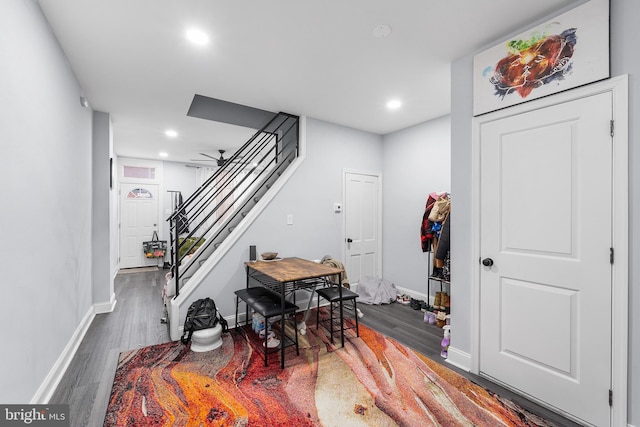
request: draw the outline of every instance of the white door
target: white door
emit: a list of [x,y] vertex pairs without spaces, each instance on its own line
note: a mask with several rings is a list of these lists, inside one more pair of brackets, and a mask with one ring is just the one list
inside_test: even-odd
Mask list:
[[480,277],[480,370],[483,374],[520,391],[536,400],[597,426],[610,426],[609,391],[611,387],[612,291],[612,268],[610,257],[612,242],[612,138],[610,134],[612,115],[612,93],[606,92],[484,123],[480,127],[481,196],[480,201],[480,251],[482,262]]
[[154,258],[145,258],[142,248],[142,242],[152,240],[154,231],[158,231],[159,227],[158,221],[159,217],[158,208],[158,185],[148,184],[122,183],[120,197],[121,220],[120,227],[120,268],[130,268],[156,265],[158,261]]
[[345,172],[344,178],[345,192],[344,206],[345,236],[345,267],[350,283],[354,284],[359,282],[360,278],[366,276],[379,277],[381,273],[380,264],[380,214],[379,181],[379,175]]

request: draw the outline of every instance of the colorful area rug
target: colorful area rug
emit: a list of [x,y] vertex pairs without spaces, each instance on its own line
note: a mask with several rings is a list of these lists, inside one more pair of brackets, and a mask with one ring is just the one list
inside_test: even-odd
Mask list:
[[317,331],[311,324],[305,336],[300,335],[300,355],[296,356],[295,347],[286,348],[284,371],[280,369],[279,354],[270,355],[269,366],[265,368],[262,356],[249,338],[253,331],[238,330],[225,335],[221,347],[210,352],[196,353],[177,341],[121,353],[104,422],[106,426],[413,426],[551,426],[551,424],[523,410],[445,367],[377,332],[360,324],[360,339],[348,330],[344,348],[331,344],[323,328]]

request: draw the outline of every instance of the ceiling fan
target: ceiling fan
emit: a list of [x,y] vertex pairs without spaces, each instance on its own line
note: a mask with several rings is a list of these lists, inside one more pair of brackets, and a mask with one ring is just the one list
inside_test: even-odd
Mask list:
[[207,159],[191,159],[191,161],[207,161],[211,162],[212,161],[217,163],[217,166],[221,167],[226,164],[229,159],[225,159],[223,156],[226,150],[221,149],[217,151],[220,153],[220,157],[216,158],[212,156],[205,153],[197,153],[203,156],[209,158]]

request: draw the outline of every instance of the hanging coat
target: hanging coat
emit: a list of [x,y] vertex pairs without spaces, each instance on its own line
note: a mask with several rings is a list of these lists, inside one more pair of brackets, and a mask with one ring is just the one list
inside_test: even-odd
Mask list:
[[433,223],[428,219],[430,213],[435,203],[436,199],[429,194],[426,205],[425,210],[421,224],[420,234],[421,242],[421,247],[423,252],[429,252],[431,251],[433,235],[432,228]]
[[450,230],[451,214],[449,213],[442,223],[442,228],[440,233],[440,237],[437,248],[434,255],[434,259],[445,261],[446,256],[450,249]]
[[426,205],[421,224],[420,233],[422,252],[431,252],[433,246],[435,246],[435,234],[432,229],[434,223],[428,218],[437,200],[442,197],[448,196],[448,192],[434,192],[429,194]]
[[[343,287],[350,288],[350,284],[347,275],[346,270],[341,262],[334,259],[329,255],[325,255],[321,261],[321,263],[332,267],[341,269],[343,270],[342,277],[342,283],[341,283]],[[338,279],[338,275],[329,277],[329,280],[333,283],[337,285]]]

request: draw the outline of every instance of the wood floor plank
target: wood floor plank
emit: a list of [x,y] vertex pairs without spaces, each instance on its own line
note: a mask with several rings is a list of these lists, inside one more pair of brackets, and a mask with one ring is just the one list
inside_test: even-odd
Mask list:
[[162,315],[161,285],[165,271],[160,270],[152,272],[117,274],[114,285],[117,303],[113,313],[96,315],[66,372],[60,382],[49,403],[68,403],[70,407],[70,425],[80,427],[102,425],[106,411],[119,355],[123,351],[169,341],[168,325],[159,322]]

